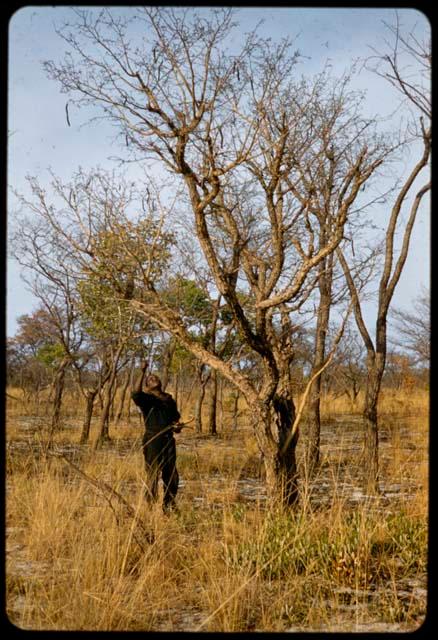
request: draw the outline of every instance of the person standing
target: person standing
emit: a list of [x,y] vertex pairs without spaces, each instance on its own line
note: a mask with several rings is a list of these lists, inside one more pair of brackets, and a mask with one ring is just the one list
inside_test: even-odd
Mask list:
[[[163,391],[160,378],[153,373],[145,377],[148,364],[144,363],[141,368],[141,372],[133,388],[131,398],[140,409],[144,418],[145,430],[142,443],[145,462],[146,480],[146,499],[150,502],[156,502],[158,495],[158,484],[160,473],[162,478],[164,491],[163,502],[163,511],[167,513],[170,508],[176,508],[175,499],[178,490],[179,478],[176,466],[176,446],[174,432],[179,433],[182,427],[177,426],[180,416],[175,401],[171,395]],[[144,378],[146,387],[142,390]]]

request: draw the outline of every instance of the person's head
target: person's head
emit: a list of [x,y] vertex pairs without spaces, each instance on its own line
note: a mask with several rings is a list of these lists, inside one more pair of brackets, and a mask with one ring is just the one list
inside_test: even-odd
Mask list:
[[151,390],[152,391],[161,391],[162,387],[162,384],[160,379],[157,375],[153,374],[149,374],[151,375],[148,375],[145,381],[147,388]]

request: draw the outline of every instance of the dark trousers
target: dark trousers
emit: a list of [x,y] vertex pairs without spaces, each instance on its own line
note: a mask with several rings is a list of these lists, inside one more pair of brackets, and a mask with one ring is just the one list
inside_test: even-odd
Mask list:
[[158,496],[158,482],[160,474],[162,478],[164,491],[163,508],[166,509],[170,506],[174,506],[176,496],[178,489],[179,476],[176,468],[176,449],[175,440],[172,434],[168,432],[164,434],[157,434],[145,432],[143,439],[143,452],[145,461],[146,479],[146,499],[149,501],[156,501]]

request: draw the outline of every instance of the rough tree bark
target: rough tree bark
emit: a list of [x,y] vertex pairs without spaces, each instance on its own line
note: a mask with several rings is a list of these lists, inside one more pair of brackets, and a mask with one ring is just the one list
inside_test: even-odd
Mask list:
[[119,403],[115,416],[115,421],[117,425],[120,421],[123,413],[126,394],[132,378],[132,374],[135,363],[133,359],[130,366],[125,372],[125,376],[124,382],[122,386],[121,391]]
[[70,357],[66,356],[60,364],[56,372],[53,384],[53,404],[51,424],[51,433],[57,432],[60,428],[60,420],[62,400],[64,390],[66,370],[70,361]]
[[[333,272],[333,254],[332,254],[322,262],[319,268],[318,286],[319,290],[319,307],[318,305],[314,353],[311,374],[311,378],[325,364],[326,341],[329,324],[331,303],[331,296]],[[311,388],[309,395],[309,408],[308,412],[309,420],[306,454],[306,476],[312,478],[319,464],[320,454],[320,443],[321,421],[320,413],[322,380],[322,376],[317,376]]]
[[236,390],[233,390],[232,399],[232,427],[233,431],[236,431],[238,427],[238,423],[239,409],[238,407],[240,395],[238,389],[234,389]]
[[290,386],[290,376],[286,375],[278,387],[271,409],[269,419],[277,433],[277,446],[272,449],[268,446],[268,454],[264,453],[267,480],[271,495],[276,496],[276,500],[281,505],[293,506],[299,497],[299,480],[296,455],[296,448],[298,441],[298,430],[285,447],[290,431],[295,419],[295,406],[291,397]]
[[98,386],[90,390],[86,390],[84,393],[86,402],[85,412],[82,427],[80,439],[80,444],[85,444],[88,442],[89,438],[91,423],[94,407],[94,402],[99,390]]
[[209,409],[208,418],[208,431],[210,435],[217,435],[217,405],[218,389],[217,374],[216,370],[213,370],[210,377],[211,385],[211,389]]
[[209,380],[210,376],[210,371],[206,372],[206,364],[201,363],[197,366],[196,373],[199,382],[198,387],[198,394],[195,409],[195,429],[197,433],[202,433],[202,409],[206,390],[206,386]]
[[165,348],[161,365],[160,377],[162,382],[162,388],[164,392],[169,382],[170,368],[175,351],[176,347],[176,342],[172,337],[167,343]]
[[114,394],[114,389],[116,380],[118,363],[122,352],[125,347],[125,343],[121,343],[117,348],[108,366],[109,374],[104,390],[104,395],[102,403],[102,408],[98,427],[99,433],[94,445],[94,449],[98,448],[103,444],[111,440],[109,433],[109,416]]

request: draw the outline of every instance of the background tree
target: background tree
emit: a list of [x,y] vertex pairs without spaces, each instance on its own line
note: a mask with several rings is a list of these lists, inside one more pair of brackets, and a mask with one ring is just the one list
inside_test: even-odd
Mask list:
[[[200,274],[196,274],[197,280],[186,278],[180,274],[170,277],[165,290],[162,294],[164,300],[168,305],[177,310],[193,340],[198,342],[202,346],[222,355],[228,350],[229,354],[232,343],[235,339],[234,327],[226,305],[221,304],[220,295],[216,300],[212,299],[207,284]],[[209,381],[213,381],[210,407],[208,417],[208,429],[211,434],[215,435],[216,429],[217,378],[215,381],[215,372],[201,361],[195,366],[199,387],[195,413],[196,420],[195,427],[197,432],[202,432],[202,409],[206,388]],[[183,353],[187,355],[187,351],[183,349]]]
[[56,353],[52,359],[51,364],[54,369],[53,388],[53,405],[51,423],[51,434],[60,428],[61,406],[66,372],[80,347],[83,338],[78,321],[77,302],[74,278],[71,273],[72,263],[71,258],[54,229],[45,226],[41,219],[31,220],[24,217],[18,220],[11,239],[11,252],[24,269],[24,279],[34,295],[39,301],[45,317],[45,325],[50,324],[56,336]]
[[[377,54],[370,62],[376,72],[386,78],[402,95],[412,109],[414,114],[408,129],[408,143],[417,142],[417,160],[397,189],[386,228],[383,253],[384,260],[379,282],[374,341],[365,324],[357,285],[351,271],[352,257],[347,260],[342,249],[338,246],[337,253],[342,266],[354,305],[355,319],[367,353],[366,365],[367,375],[364,410],[365,436],[364,489],[372,494],[378,491],[378,423],[377,407],[386,361],[388,312],[407,257],[412,231],[420,204],[431,187],[427,174],[431,150],[431,137],[430,70],[431,58],[430,43],[420,43],[412,33],[405,37],[396,23],[396,27],[389,27],[394,36],[392,49],[383,55]],[[401,234],[401,244],[398,251],[396,245],[397,234]],[[410,68],[414,64],[417,70],[414,76]],[[403,67],[407,58],[410,67]],[[420,187],[419,180],[425,180]]]
[[429,292],[424,289],[417,297],[413,304],[412,312],[399,309],[392,310],[392,317],[394,320],[394,335],[397,336],[390,341],[399,348],[406,350],[413,360],[413,365],[423,367],[428,369],[430,358],[431,320],[430,297]]
[[[148,216],[136,221],[135,208],[144,206],[132,185],[105,172],[93,171],[86,174],[80,169],[68,183],[63,183],[52,173],[52,193],[53,203],[49,203],[46,193],[35,178],[28,178],[32,199],[17,194],[27,215],[18,221],[12,241],[15,254],[31,275],[30,285],[55,322],[66,357],[59,365],[59,389],[62,382],[62,372],[69,362],[74,362],[85,331],[94,342],[100,345],[100,352],[107,360],[98,377],[99,383],[87,391],[87,409],[81,440],[87,439],[94,400],[106,379],[104,407],[101,413],[99,442],[108,438],[108,417],[121,356],[127,344],[128,336],[133,337],[137,320],[127,301],[133,286],[136,269],[154,278],[169,258],[168,246],[172,237],[161,230],[161,221]],[[65,310],[61,316],[58,312],[59,300],[63,302]],[[130,206],[133,210],[131,217],[126,213]],[[83,321],[78,324],[79,314]],[[142,333],[146,333],[143,322]]]
[[108,364],[109,359],[104,345],[97,345],[93,339],[88,339],[86,350],[79,358],[75,359],[74,366],[80,390],[85,400],[85,411],[81,430],[80,443],[84,444],[88,442],[96,397],[109,379],[110,371]]
[[[212,321],[213,308],[208,296],[208,291],[201,287],[193,279],[185,278],[180,274],[170,278],[164,296],[167,304],[178,311],[193,339],[204,345],[210,342],[209,331]],[[195,410],[195,428],[198,433],[202,432],[202,408],[205,395],[206,386],[210,377],[210,370],[200,361],[195,367],[196,375],[199,385],[197,400]],[[187,361],[188,352],[185,348],[176,347],[178,367],[182,357]]]
[[39,393],[53,382],[53,359],[59,352],[59,346],[55,329],[47,313],[44,308],[38,308],[33,313],[20,316],[17,320],[17,330],[15,336],[7,341],[7,382],[22,389],[26,404],[34,396],[39,404]]
[[[115,415],[115,420],[116,424],[120,422],[122,417],[125,406],[125,402],[127,395],[128,390],[131,385],[132,387],[133,381],[134,370],[135,364],[135,360],[132,358],[127,367],[122,371],[123,375],[123,380],[121,388],[121,392],[118,406]],[[128,412],[128,422],[130,415]]]
[[345,394],[349,399],[353,411],[355,409],[360,391],[363,389],[366,377],[365,372],[362,341],[360,336],[355,332],[351,326],[348,326],[332,363],[325,378],[325,389],[327,393],[332,393],[335,398],[339,397]]
[[[311,366],[310,377],[314,376],[325,365],[328,346],[330,316],[337,313],[337,306],[345,300],[348,294],[345,284],[342,280],[342,272],[335,254],[331,253],[320,265],[317,288],[318,299],[316,311],[316,322],[313,339],[314,343],[310,360]],[[359,390],[356,366],[350,362],[345,366],[340,367],[335,364],[339,359],[334,355],[332,363],[320,376],[316,376],[309,393],[308,420],[309,429],[306,456],[306,470],[309,477],[313,475],[319,463],[320,449],[321,415],[320,416],[321,395],[325,381],[329,376],[333,377],[335,368],[343,381],[342,390],[351,398],[353,405]],[[354,272],[356,285],[360,293],[371,282],[374,274],[376,258],[380,250],[377,248],[367,254],[363,260],[358,260],[356,255],[355,265],[350,267]],[[364,205],[357,210],[349,217],[348,224],[349,235],[354,236],[356,242],[364,233],[363,213],[375,202],[372,196]],[[349,342],[351,351],[351,331],[346,339],[342,339],[340,348],[341,356],[344,360],[346,355],[345,344]],[[325,219],[324,212],[319,216],[320,232],[320,243],[324,238]],[[361,359],[360,354],[356,352],[357,358],[356,365]],[[339,392],[339,381],[335,386]],[[346,236],[345,241],[349,241]]]

